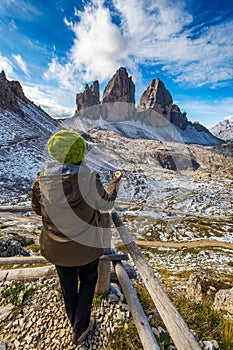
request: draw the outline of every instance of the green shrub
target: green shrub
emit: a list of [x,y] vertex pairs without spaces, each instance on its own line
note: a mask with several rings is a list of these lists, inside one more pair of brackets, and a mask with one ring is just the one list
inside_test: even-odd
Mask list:
[[0,298],[3,304],[5,304],[5,305],[10,303],[17,306],[22,306],[25,299],[29,297],[32,294],[33,290],[26,287],[23,282],[14,282],[13,284],[4,290],[0,292]]

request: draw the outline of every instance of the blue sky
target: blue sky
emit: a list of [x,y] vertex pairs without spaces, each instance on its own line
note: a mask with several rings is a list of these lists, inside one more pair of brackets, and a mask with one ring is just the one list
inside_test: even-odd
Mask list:
[[4,70],[9,80],[20,80],[27,97],[45,109],[52,116],[70,116],[74,115],[76,93],[83,91],[85,84],[98,79],[102,90],[106,84],[120,66],[126,67],[136,86],[136,103],[152,79],[159,77],[173,96],[174,103],[178,104],[182,111],[186,111],[189,120],[198,121],[207,127],[211,127],[226,117],[233,114],[233,13],[232,0],[94,0],[90,1],[64,0],[0,0],[0,69]]

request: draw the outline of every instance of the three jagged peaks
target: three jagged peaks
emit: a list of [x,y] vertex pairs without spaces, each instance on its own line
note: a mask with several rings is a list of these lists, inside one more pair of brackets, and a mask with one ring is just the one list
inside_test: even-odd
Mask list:
[[[87,83],[83,93],[78,93],[76,96],[76,113],[82,110],[99,104],[121,102],[135,105],[135,85],[131,76],[129,76],[125,67],[120,67],[113,76],[106,86],[103,93],[102,99],[100,101],[100,91],[99,82],[96,81],[89,87]],[[163,82],[159,78],[155,78],[151,82],[147,89],[143,93],[138,104],[135,108],[135,114],[149,110],[153,110],[180,128],[184,130],[186,129],[188,120],[187,121],[186,113],[181,113],[180,109],[177,105],[173,104],[173,100],[171,94],[166,88]]]

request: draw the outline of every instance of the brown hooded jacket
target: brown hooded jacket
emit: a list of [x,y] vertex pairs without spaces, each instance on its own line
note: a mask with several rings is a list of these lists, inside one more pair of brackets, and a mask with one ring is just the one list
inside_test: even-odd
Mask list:
[[50,262],[57,265],[66,266],[78,266],[86,264],[94,260],[103,254],[103,229],[99,227],[100,211],[109,211],[113,207],[117,194],[118,185],[119,180],[115,178],[112,179],[106,191],[103,186],[97,173],[90,172],[84,162],[83,166],[68,164],[60,165],[60,170],[47,171],[44,176],[38,176],[32,186],[31,193],[31,198],[32,208],[36,214],[41,215],[43,226],[40,239],[41,254]]

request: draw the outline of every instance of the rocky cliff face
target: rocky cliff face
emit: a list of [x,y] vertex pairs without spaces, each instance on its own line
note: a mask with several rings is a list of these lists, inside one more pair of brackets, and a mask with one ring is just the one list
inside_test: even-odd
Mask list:
[[[159,129],[162,141],[171,141],[202,144],[205,145],[218,144],[222,141],[213,136],[206,128],[199,124],[189,122],[187,118],[186,113],[181,111],[178,105],[174,104],[172,96],[161,80],[157,78],[152,80],[149,86],[143,93],[136,108],[135,107],[135,86],[131,78],[128,74],[125,68],[121,67],[114,75],[105,88],[101,102],[99,99],[99,84],[97,81],[90,87],[86,85],[84,92],[77,94],[77,106],[76,111],[82,119],[86,118],[92,120],[100,121],[100,117],[107,122],[114,122],[116,128],[122,132],[125,136],[134,137],[130,134],[135,134],[135,128],[142,124],[153,128],[152,135],[151,139],[157,139],[157,133]],[[131,122],[136,125],[127,126],[127,132],[121,128],[124,125],[116,125],[118,122]],[[138,137],[145,137],[146,132],[149,136],[148,130],[137,130]],[[174,138],[175,133],[177,137]]]
[[230,116],[226,118],[221,122],[216,125],[210,130],[212,134],[226,141],[233,141],[233,116]]
[[102,103],[117,102],[123,102],[135,104],[135,85],[132,80],[132,77],[129,77],[126,68],[121,67],[114,75],[112,79],[109,82],[104,90],[102,99]]
[[[162,118],[166,118],[167,121],[172,123],[184,131],[187,126],[187,120],[186,113],[182,113],[177,105],[173,104],[172,96],[161,80],[157,78],[152,80],[148,88],[145,90],[140,99],[136,109],[135,108],[135,85],[124,67],[120,67],[104,89],[102,100],[99,100],[99,84],[96,80],[90,88],[87,84],[83,93],[78,93],[76,97],[76,113],[81,111],[82,117],[87,115],[93,119],[98,119],[100,111],[103,118],[107,121],[111,121],[138,120],[146,124],[155,126],[160,123]],[[98,107],[90,109],[93,106],[98,106],[100,103],[102,106],[106,103],[105,107]],[[121,101],[121,106],[112,103],[116,103]],[[83,111],[89,107],[89,110],[85,112]],[[110,102],[112,106],[107,106]]]
[[16,193],[28,192],[30,188],[33,179],[42,166],[41,162],[45,156],[44,151],[48,138],[56,129],[57,125],[57,121],[53,119],[43,110],[27,99],[19,82],[12,81],[8,81],[3,71],[0,75],[0,117],[1,121],[0,126],[0,171],[1,175],[0,198],[3,193],[13,195]]
[[76,95],[76,113],[87,108],[101,104],[108,103],[119,102],[123,102],[131,104],[135,104],[135,86],[132,80],[132,77],[129,77],[127,72],[125,68],[121,67],[114,75],[105,88],[103,94],[101,102],[100,101],[99,81],[95,81],[90,87],[86,84],[84,91]]
[[0,74],[0,108],[9,110],[23,116],[23,112],[20,108],[17,97],[23,101],[27,103],[27,99],[24,94],[21,86],[19,82],[17,81],[8,81],[6,78],[4,71],[3,70]]
[[140,112],[151,109],[154,110],[167,119],[170,120],[170,114],[173,102],[172,97],[169,91],[165,88],[164,83],[159,79],[157,78],[152,80],[149,86],[144,92],[141,97],[137,106],[137,111]]
[[[93,119],[99,119],[100,114],[105,121],[116,121],[116,115],[117,117],[117,121],[122,121],[127,119],[134,114],[135,108],[134,106],[135,102],[135,86],[132,80],[132,77],[129,76],[125,68],[121,67],[114,75],[105,88],[103,94],[101,102],[100,103],[99,82],[95,81],[90,87],[87,84],[84,91],[85,92],[76,94],[76,113],[79,113],[83,117],[87,117]],[[118,101],[122,104],[117,104]]]
[[184,130],[188,127],[187,126],[188,121],[186,116],[186,112],[181,112],[179,107],[175,104],[173,104],[171,109],[170,116],[170,121],[181,129]]
[[99,102],[100,98],[99,86],[99,82],[98,81],[94,81],[93,86],[92,84],[89,88],[88,84],[86,84],[85,89],[83,93],[78,93],[76,96],[76,112],[87,108],[93,106],[97,105],[101,102]]
[[[152,80],[148,88],[144,92],[141,97],[137,106],[137,110],[139,113],[144,112],[150,110],[154,111],[181,129],[185,130],[187,126],[187,121],[186,112],[182,113],[177,105],[173,104],[173,100],[171,94],[166,88],[164,84],[160,79],[156,78],[157,79]],[[154,119],[156,115],[154,112]],[[152,125],[156,123],[154,122]]]

